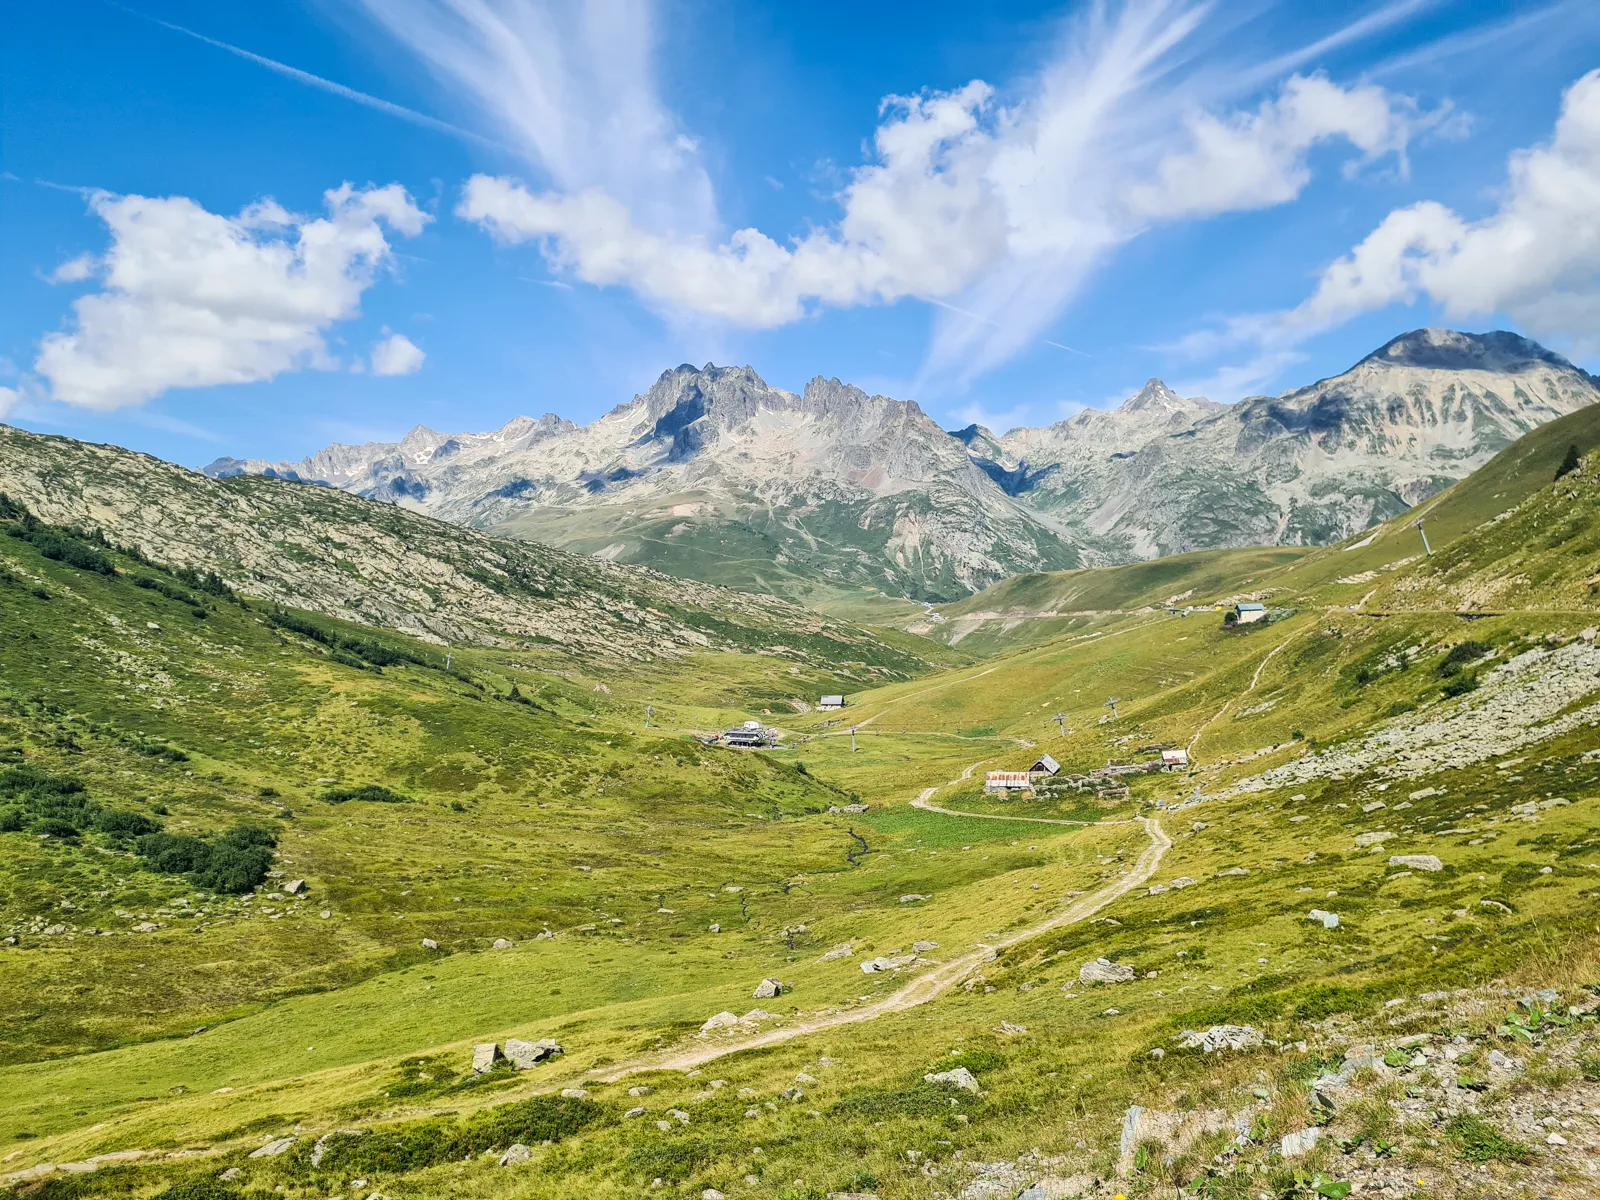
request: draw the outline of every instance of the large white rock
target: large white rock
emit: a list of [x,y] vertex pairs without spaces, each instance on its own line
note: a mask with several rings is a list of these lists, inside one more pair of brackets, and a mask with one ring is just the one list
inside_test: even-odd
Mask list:
[[739,1019],[733,1012],[723,1011],[707,1019],[701,1027],[701,1033],[707,1033],[719,1029],[738,1025]]
[[924,1082],[938,1085],[948,1085],[975,1093],[979,1091],[979,1083],[966,1067],[959,1067],[948,1071],[924,1074]]
[[1103,957],[1083,964],[1079,972],[1080,982],[1084,984],[1113,984],[1131,981],[1135,978],[1136,971],[1132,966],[1115,963]]
[[1319,922],[1327,929],[1331,930],[1340,927],[1340,918],[1338,914],[1319,909],[1313,909],[1308,914],[1308,919]]
[[1444,867],[1441,861],[1436,855],[1396,855],[1388,857],[1388,865],[1392,867],[1433,872],[1441,871]]
[[769,999],[779,996],[783,990],[783,985],[778,979],[769,977],[761,980],[754,990],[752,999]]
[[490,1071],[496,1063],[504,1057],[497,1043],[474,1044],[473,1052],[472,1069],[474,1073],[481,1074]]
[[528,1041],[520,1039],[508,1039],[504,1046],[505,1056],[511,1060],[518,1069],[528,1069],[550,1058],[563,1053],[562,1047],[552,1039],[542,1039],[535,1041]]

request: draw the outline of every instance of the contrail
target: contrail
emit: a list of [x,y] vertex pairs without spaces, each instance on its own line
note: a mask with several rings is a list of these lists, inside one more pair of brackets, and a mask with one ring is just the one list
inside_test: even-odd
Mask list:
[[499,150],[508,150],[503,144],[478,134],[422,113],[210,37],[187,28],[149,15],[113,0],[104,0],[109,5],[146,21],[220,49],[296,81],[423,127]]
[[[1000,323],[980,314],[931,297],[922,297],[926,302],[988,325],[997,328],[1001,327]],[[1085,357],[1094,358],[1091,354],[1049,339],[1040,339],[1044,344]]]

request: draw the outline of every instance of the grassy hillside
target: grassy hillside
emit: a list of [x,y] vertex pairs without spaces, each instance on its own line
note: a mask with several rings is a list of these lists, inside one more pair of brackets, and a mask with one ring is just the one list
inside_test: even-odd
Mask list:
[[961,601],[938,608],[938,620],[913,623],[911,629],[972,652],[989,652],[1045,640],[1082,629],[1102,618],[1177,604],[1203,604],[1247,593],[1265,577],[1305,556],[1308,551],[1292,547],[1265,547],[1194,552],[1125,566],[1015,576]]
[[[270,604],[56,529],[0,538],[0,804],[3,947],[0,1157],[19,1196],[452,1196],[801,1198],[1070,1195],[1338,1197],[1351,1181],[1396,1195],[1585,1195],[1586,1134],[1546,1140],[1565,1115],[1600,1104],[1586,1065],[1598,1048],[1583,988],[1600,983],[1594,820],[1600,800],[1600,657],[1587,611],[1556,612],[1514,587],[1500,615],[1465,621],[1446,605],[1356,610],[1323,598],[1373,589],[1312,573],[1273,622],[1229,631],[1215,615],[1140,611],[1171,577],[1129,575],[1093,594],[1133,601],[1072,633],[914,679],[852,684],[844,713],[797,712],[785,699],[856,669],[707,646],[685,656],[593,657],[555,645],[482,644],[451,651],[383,628]],[[1132,776],[1129,798],[986,799],[980,773],[1054,754],[1070,773],[1145,758],[1162,743],[1191,749],[1190,771]],[[268,877],[252,889],[167,858],[132,817],[217,848],[242,824],[274,839]],[[553,1036],[565,1053],[532,1071],[469,1072],[473,1043]],[[749,756],[704,747],[682,735],[747,716],[783,727],[782,748]],[[1534,492],[1498,529],[1565,503],[1593,537],[1590,469]],[[1248,1024],[1265,1041],[1238,1055],[1184,1049],[1182,1032]],[[1128,1105],[1212,1125],[1190,1139],[1159,1123],[1120,1146]],[[1254,569],[1248,559],[1185,565],[1177,586]],[[1133,969],[1127,983],[1083,983],[1079,968],[1101,956]],[[1411,561],[1384,573],[1396,589],[1426,585],[1433,567]],[[1315,1127],[1327,1135],[1308,1155],[1284,1158],[1279,1139]],[[744,1024],[702,1033],[708,1016],[758,1009]],[[924,1078],[963,1067],[977,1091]],[[43,1168],[124,1152],[80,1173]],[[785,984],[772,999],[751,995],[765,976]]]
[[584,656],[626,661],[671,660],[704,648],[776,654],[804,668],[822,665],[862,680],[916,673],[939,661],[940,651],[918,639],[871,633],[766,596],[737,592],[578,556],[526,542],[494,538],[329,488],[252,476],[216,480],[130,451],[0,427],[0,476],[7,491],[43,521],[81,527],[179,568],[202,565],[245,594],[364,624],[387,626],[433,642],[522,647],[553,646]]

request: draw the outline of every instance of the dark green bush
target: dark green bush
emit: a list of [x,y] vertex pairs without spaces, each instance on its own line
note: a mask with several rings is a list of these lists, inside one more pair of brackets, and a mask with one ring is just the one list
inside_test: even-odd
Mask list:
[[160,829],[159,823],[144,815],[123,810],[102,809],[95,820],[95,830],[115,836],[142,836],[155,833]]
[[139,837],[138,853],[147,868],[164,873],[188,875],[198,887],[221,893],[240,894],[251,891],[264,881],[272,862],[272,849],[276,844],[276,837],[271,831],[252,826],[234,826],[212,843],[194,836],[154,833]]
[[524,1101],[490,1108],[459,1122],[442,1118],[413,1122],[352,1137],[335,1138],[328,1143],[319,1169],[343,1176],[414,1170],[475,1155],[492,1148],[505,1148],[517,1142],[533,1146],[545,1141],[557,1142],[605,1118],[605,1110],[590,1100],[556,1096],[536,1096]]
[[1437,667],[1437,674],[1442,677],[1448,677],[1458,674],[1465,664],[1476,660],[1490,652],[1492,648],[1489,644],[1473,640],[1466,640],[1453,647]]
[[25,828],[25,818],[21,809],[13,807],[0,809],[0,832],[19,832]]
[[65,839],[72,839],[77,837],[81,831],[71,822],[62,818],[50,817],[44,817],[33,820],[29,826],[30,832]]
[[410,798],[381,785],[364,785],[359,787],[332,789],[323,793],[322,798],[325,802],[336,804],[352,801],[359,801],[383,803],[411,803]]
[[242,1200],[241,1194],[229,1188],[212,1178],[202,1178],[172,1185],[156,1195],[153,1200]]

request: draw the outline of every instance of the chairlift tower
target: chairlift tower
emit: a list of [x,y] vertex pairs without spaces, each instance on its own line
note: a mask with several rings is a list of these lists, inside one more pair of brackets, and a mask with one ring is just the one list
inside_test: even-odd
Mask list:
[[1066,714],[1058,712],[1052,719],[1058,724],[1058,736],[1065,737],[1064,723],[1066,719]]
[[1414,525],[1418,530],[1421,535],[1426,555],[1431,557],[1431,549],[1424,526],[1423,518],[1419,517],[1414,521]]
[[1117,706],[1120,702],[1120,698],[1112,697],[1107,700],[1103,706],[1111,708],[1113,721],[1118,718]]

